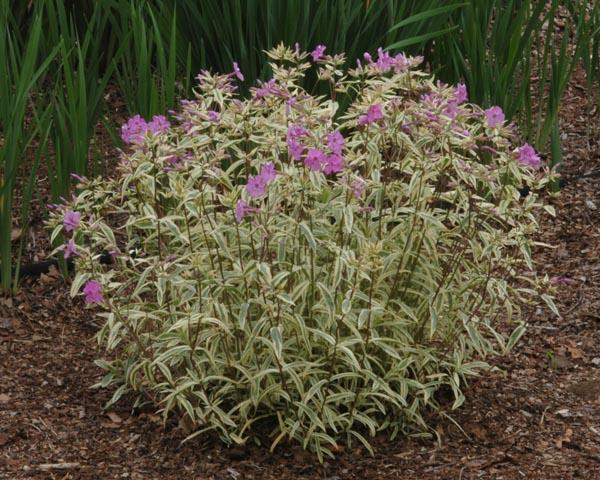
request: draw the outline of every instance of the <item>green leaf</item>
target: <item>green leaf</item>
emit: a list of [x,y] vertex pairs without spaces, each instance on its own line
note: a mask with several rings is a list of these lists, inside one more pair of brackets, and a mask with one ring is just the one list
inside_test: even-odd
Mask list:
[[270,333],[273,344],[275,355],[280,362],[282,359],[283,342],[280,327],[273,327],[270,329]]
[[305,222],[301,222],[299,225],[301,231],[308,244],[309,248],[312,250],[316,250],[316,243],[315,239],[311,230]]

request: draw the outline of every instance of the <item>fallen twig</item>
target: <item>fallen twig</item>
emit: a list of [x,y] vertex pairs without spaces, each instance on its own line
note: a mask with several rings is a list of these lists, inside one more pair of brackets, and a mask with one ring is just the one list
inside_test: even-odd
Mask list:
[[43,471],[60,470],[64,470],[80,468],[82,464],[75,462],[73,463],[64,462],[60,463],[53,463],[43,464],[28,466],[24,467],[24,470],[39,470]]

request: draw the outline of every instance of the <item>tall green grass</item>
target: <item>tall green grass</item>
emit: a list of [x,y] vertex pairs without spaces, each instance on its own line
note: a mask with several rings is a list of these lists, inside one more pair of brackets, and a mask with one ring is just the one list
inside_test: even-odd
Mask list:
[[[11,27],[14,21],[10,8],[10,3],[4,0],[0,2],[0,124],[2,131],[2,141],[0,149],[0,269],[2,290],[7,292],[16,287],[16,278],[13,279],[12,268],[13,250],[11,236],[14,216],[13,203],[18,174],[22,173],[29,181],[30,186],[37,171],[37,161],[27,173],[21,170],[27,148],[39,132],[39,127],[47,124],[47,120],[37,122],[27,123],[26,115],[33,90],[48,66],[52,62],[53,54],[39,61],[38,56],[40,44],[43,40],[41,16],[37,15],[32,21],[30,29],[23,38],[22,45],[18,45],[21,40]],[[26,191],[22,199],[21,211],[27,213],[31,196]],[[47,119],[47,112],[43,111],[41,118]]]
[[590,2],[583,0],[569,4],[571,14],[577,23],[582,22],[581,35],[581,57],[586,76],[586,90],[587,106],[586,110],[587,122],[587,128],[586,133],[588,146],[593,133],[592,129],[593,125],[600,126],[600,121],[594,121],[593,117],[594,107],[598,116],[600,116],[600,1]]
[[464,79],[468,87],[470,100],[484,106],[501,105],[510,119],[524,103],[530,94],[531,58],[535,32],[539,32],[548,15],[542,15],[544,4],[539,2],[535,5],[530,0],[482,0],[475,2],[471,2],[453,16],[452,20],[462,34],[453,36],[442,42],[437,42],[430,59],[433,66],[441,77],[453,81]]
[[[159,25],[156,14],[149,4],[141,4],[131,3],[130,5],[122,4],[118,6],[118,20],[112,25],[113,31],[119,38],[127,53],[117,57],[113,60],[116,70],[116,79],[130,114],[139,114],[146,118],[156,114],[165,113],[174,107],[177,96],[190,90],[192,76],[189,55],[178,60],[177,51],[179,37],[177,33],[177,12],[175,8],[159,18],[167,23]],[[182,46],[189,50],[189,44]]]
[[196,72],[207,67],[224,72],[231,71],[232,62],[237,61],[248,79],[264,78],[268,73],[268,66],[262,52],[282,42],[290,46],[298,42],[302,49],[311,50],[318,44],[327,45],[327,53],[346,53],[351,65],[366,51],[371,51],[394,44],[412,52],[421,52],[430,40],[450,31],[447,26],[450,13],[462,4],[457,0],[377,0],[369,2],[362,0],[322,0],[318,1],[296,0],[215,0],[191,1],[165,0],[160,2],[154,2],[164,38],[168,35],[169,28],[168,19],[173,18],[173,13],[177,8],[177,54],[179,63],[184,64],[190,57],[192,69]]
[[106,46],[96,39],[110,26],[109,12],[98,2],[86,22],[85,27],[80,34],[73,14],[65,9],[62,0],[47,0],[45,4],[45,17],[48,21],[49,37],[58,47],[58,53],[56,61],[52,105],[54,122],[51,131],[51,137],[54,150],[54,161],[49,164],[49,174],[52,193],[55,200],[68,195],[70,174],[87,175],[90,144],[103,107],[103,99],[107,85],[114,69],[112,61],[107,68],[102,68],[102,62],[107,53]]

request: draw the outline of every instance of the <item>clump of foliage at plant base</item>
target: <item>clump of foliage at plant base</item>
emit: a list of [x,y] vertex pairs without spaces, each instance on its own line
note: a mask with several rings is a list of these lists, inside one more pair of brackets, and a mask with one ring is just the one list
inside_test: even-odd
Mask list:
[[[545,282],[532,271],[531,238],[537,227],[535,212],[545,207],[535,193],[521,199],[517,188],[525,183],[537,189],[549,182],[548,169],[529,145],[514,146],[512,125],[506,125],[500,107],[483,110],[467,102],[466,87],[442,85],[415,68],[421,59],[383,54],[352,70],[342,71],[343,56],[327,56],[319,48],[309,54],[281,46],[269,52],[275,77],[254,90],[248,100],[235,95],[241,71],[224,75],[200,74],[196,98],[186,102],[172,124],[162,116],[148,122],[135,116],[123,126],[122,137],[129,146],[114,180],[82,180],[74,201],[58,208],[52,216],[53,238],[63,233],[69,240],[59,251],[76,259],[78,272],[71,288],[74,296],[81,292],[89,304],[101,306],[105,323],[97,337],[113,358],[97,362],[107,372],[100,386],[116,388],[111,404],[130,390],[155,403],[165,417],[176,411],[194,435],[213,430],[227,443],[245,443],[258,423],[270,427],[272,447],[292,439],[322,456],[331,455],[340,441],[357,439],[369,448],[368,438],[383,430],[392,434],[426,432],[425,409],[443,410],[435,395],[442,389],[453,392],[453,409],[462,404],[464,381],[487,367],[486,358],[507,352],[525,331],[519,319],[519,307],[544,300],[553,307]],[[310,67],[331,90],[330,97],[314,97],[299,86]],[[356,99],[343,117],[336,119],[337,95],[353,90]],[[112,252],[115,263],[103,267],[97,261],[101,252]],[[509,333],[498,326],[513,323]]]

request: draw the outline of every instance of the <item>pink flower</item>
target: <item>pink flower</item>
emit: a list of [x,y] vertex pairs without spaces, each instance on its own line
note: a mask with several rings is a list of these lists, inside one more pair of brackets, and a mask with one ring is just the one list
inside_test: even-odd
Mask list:
[[311,148],[308,153],[304,161],[305,166],[314,171],[322,171],[327,160],[325,154],[320,150],[315,148]]
[[142,143],[144,135],[148,128],[147,124],[143,118],[139,115],[135,115],[128,120],[121,128],[121,137],[124,143],[129,144],[138,144]]
[[334,154],[327,156],[323,170],[324,173],[327,174],[337,173],[343,170],[344,164],[343,157],[339,154],[334,153]]
[[439,96],[437,92],[432,92],[430,93],[422,94],[420,98],[422,102],[428,106],[429,108],[433,108],[434,109],[440,107],[443,103],[443,99]]
[[152,121],[147,124],[147,130],[154,134],[158,134],[166,132],[170,128],[170,124],[166,117],[162,115],[158,115],[153,117]]
[[541,165],[541,160],[532,146],[527,143],[517,149],[518,157],[518,161],[523,165],[530,166],[536,168]]
[[131,144],[140,145],[143,143],[145,134],[148,132],[155,134],[165,133],[170,127],[170,122],[162,115],[154,116],[151,122],[147,123],[140,115],[136,115],[130,118],[121,128],[121,137],[125,144]]
[[304,147],[301,144],[294,140],[288,140],[287,142],[289,155],[296,160],[300,160],[302,155],[304,151]]
[[255,213],[260,211],[261,209],[248,206],[248,204],[242,200],[239,200],[236,205],[235,210],[235,218],[237,223],[239,224],[247,214],[251,213]]
[[365,125],[370,124],[379,120],[383,119],[384,115],[381,105],[377,104],[372,104],[369,108],[366,114],[361,115],[358,120],[358,125]]
[[272,95],[280,95],[280,88],[278,87],[274,78],[273,78],[263,83],[259,82],[260,86],[255,89],[255,98],[260,99]]
[[290,125],[287,132],[287,137],[290,138],[297,138],[302,136],[306,136],[308,133],[306,129],[303,126],[299,125]]
[[445,116],[451,119],[455,119],[459,112],[459,110],[458,105],[456,101],[452,101],[447,104],[447,105],[443,112]]
[[504,111],[498,106],[494,106],[484,111],[487,122],[488,128],[495,128],[503,123],[505,119]]
[[269,162],[262,166],[259,174],[255,176],[250,176],[246,186],[246,190],[251,197],[256,198],[263,196],[266,191],[266,187],[276,178],[277,174],[273,163]]
[[252,198],[256,198],[260,197],[264,195],[266,191],[266,184],[263,178],[259,175],[255,176],[250,176],[247,183],[246,188],[247,192]]
[[214,122],[218,122],[219,120],[219,114],[218,112],[213,110],[209,110],[207,113],[207,114],[209,121]]
[[78,228],[80,224],[81,214],[76,211],[67,211],[64,216],[63,224],[65,231],[72,231]]
[[244,81],[245,78],[238,66],[237,62],[233,62],[233,72],[236,77],[241,81]]
[[264,178],[264,180],[266,184],[267,185],[274,181],[277,175],[273,162],[269,162],[261,166],[260,176]]
[[327,144],[330,150],[337,155],[341,155],[343,147],[345,143],[345,139],[339,131],[334,131],[327,136]]
[[377,49],[378,54],[377,61],[373,61],[372,56],[367,52],[363,53],[363,58],[367,61],[368,65],[378,71],[383,73],[391,71],[393,69],[397,74],[405,71],[413,64],[421,62],[416,59],[411,60],[402,53],[400,53],[393,57],[387,52],[385,52],[381,47]]
[[352,183],[351,188],[354,195],[357,199],[361,198],[364,193],[365,187],[365,181],[359,178]]
[[396,72],[402,72],[407,71],[411,64],[411,62],[403,53],[399,53],[394,57],[395,63],[393,67]]
[[315,62],[322,58],[326,49],[326,46],[322,45],[318,45],[310,54]]
[[394,65],[394,59],[390,56],[388,52],[385,52],[380,46],[377,51],[378,53],[378,57],[376,62],[376,66],[379,71],[385,72],[390,70]]
[[94,280],[86,282],[86,283],[83,289],[83,293],[85,294],[85,302],[89,304],[94,304],[103,302],[102,287],[100,283]]
[[305,128],[299,125],[291,125],[288,129],[286,137],[287,141],[288,151],[289,155],[296,160],[300,160],[302,155],[304,152],[304,148],[298,140],[300,137],[308,135]]
[[65,246],[63,254],[65,259],[67,259],[78,254],[77,251],[77,247],[73,239],[70,239],[66,245]]
[[454,94],[455,99],[458,104],[464,103],[468,98],[467,86],[461,83],[457,85],[455,89]]

